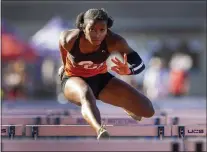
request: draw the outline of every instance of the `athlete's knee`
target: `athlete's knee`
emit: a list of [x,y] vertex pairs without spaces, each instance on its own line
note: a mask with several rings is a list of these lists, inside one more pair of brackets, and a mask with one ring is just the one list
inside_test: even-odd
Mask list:
[[140,110],[138,107],[137,110],[133,112],[136,116],[141,116],[142,117],[149,118],[153,116],[154,114],[155,113],[153,107],[152,109],[150,108],[146,108],[140,111]]
[[155,111],[151,101],[148,99],[147,98],[146,105],[144,115],[144,117],[148,118],[152,117],[155,113]]
[[141,116],[147,118],[149,118],[153,116],[155,112],[151,101],[147,98],[143,98],[142,100],[142,104],[139,105],[139,107],[137,107],[137,109],[135,113],[137,116]]
[[148,118],[152,117],[155,113],[153,106],[152,108],[147,109],[145,113],[144,117]]

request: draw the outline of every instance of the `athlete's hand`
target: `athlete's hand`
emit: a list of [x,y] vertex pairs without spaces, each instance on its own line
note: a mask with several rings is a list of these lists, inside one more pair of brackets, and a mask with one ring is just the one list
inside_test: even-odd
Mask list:
[[116,65],[112,67],[111,66],[111,70],[119,74],[120,75],[127,75],[131,73],[131,71],[128,66],[127,61],[127,56],[128,55],[124,54],[124,62],[121,61],[116,57],[110,60]]
[[61,81],[64,73],[64,65],[62,65],[58,70],[58,74],[60,78]]

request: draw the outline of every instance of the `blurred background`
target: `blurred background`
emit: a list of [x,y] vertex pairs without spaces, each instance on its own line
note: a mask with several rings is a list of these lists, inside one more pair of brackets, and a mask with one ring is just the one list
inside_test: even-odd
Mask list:
[[[2,36],[1,69],[2,73],[1,78],[1,97],[3,103],[16,103],[24,101],[28,103],[39,102],[62,103],[66,102],[61,92],[59,79],[57,75],[57,71],[61,64],[58,42],[60,32],[66,29],[75,28],[74,22],[78,14],[91,8],[105,8],[115,21],[112,30],[123,36],[128,42],[130,46],[140,54],[146,65],[146,70],[137,76],[121,77],[120,78],[137,88],[154,101],[172,99],[179,100],[184,97],[195,100],[198,98],[205,98],[206,90],[206,10],[205,1],[154,1],[146,2],[142,1],[132,2],[123,1],[117,2],[104,1],[96,2],[83,2],[79,1],[75,2],[59,1],[21,1],[2,1],[2,18],[1,23]],[[108,62],[109,66],[112,63]]]
[[[135,2],[119,1],[105,1],[95,2],[46,0],[42,1],[18,1],[2,0],[1,37],[1,106],[1,134],[3,141],[2,147],[6,151],[18,150],[21,151],[28,151],[32,150],[41,151],[48,150],[52,151],[85,150],[93,148],[90,143],[88,148],[82,141],[69,142],[68,139],[75,139],[95,137],[95,132],[82,125],[87,124],[81,114],[80,108],[66,101],[60,87],[60,80],[57,73],[58,69],[61,65],[61,60],[58,43],[60,34],[63,30],[75,28],[74,24],[77,15],[91,8],[105,8],[114,21],[113,31],[123,36],[129,44],[141,57],[144,61],[146,68],[141,74],[134,76],[116,76],[125,81],[149,97],[151,100],[155,109],[155,115],[150,118],[143,118],[139,122],[131,118],[120,108],[105,104],[97,100],[97,105],[100,111],[103,124],[115,126],[106,128],[113,134],[114,139],[133,137],[137,142],[126,141],[115,144],[110,139],[110,146],[92,143],[96,149],[107,150],[122,150],[131,151],[126,149],[132,147],[143,151],[149,149],[149,142],[152,146],[150,149],[156,151],[172,151],[171,147],[171,141],[158,140],[157,142],[166,142],[162,144],[152,144],[151,143],[154,139],[160,136],[161,140],[163,132],[163,138],[172,137],[173,142],[180,137],[185,140],[179,145],[172,144],[177,152],[176,146],[186,148],[180,151],[195,151],[195,147],[201,151],[203,145],[204,152],[206,148],[206,28],[206,1],[172,1],[168,0],[162,1],[139,1]],[[119,53],[112,54],[107,62],[110,70],[111,63],[110,58],[114,56],[121,58]],[[69,129],[63,129],[56,126],[58,131],[52,126],[61,124]],[[49,140],[53,137],[58,140],[60,136],[68,141],[61,140],[62,144],[56,140]],[[134,128],[133,125],[139,126],[148,124],[151,129],[147,127]],[[137,140],[143,137],[147,143],[142,142],[138,144]],[[26,135],[26,140],[11,140],[12,142],[6,139],[14,139],[24,138]],[[47,128],[41,127],[32,125],[47,125]],[[72,127],[69,125],[77,125],[83,127]],[[121,129],[116,130],[116,126],[122,126]],[[28,140],[37,138],[45,140]],[[50,142],[48,147],[46,140]],[[160,125],[164,126],[165,132]],[[201,140],[197,138],[205,137]],[[158,131],[155,130],[158,125]],[[187,140],[183,137],[189,137]],[[190,137],[192,137],[192,143]]]

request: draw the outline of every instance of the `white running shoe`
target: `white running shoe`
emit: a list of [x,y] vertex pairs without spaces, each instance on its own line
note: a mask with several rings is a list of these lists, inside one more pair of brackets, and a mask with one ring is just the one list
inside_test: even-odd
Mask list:
[[98,140],[103,139],[109,139],[110,137],[109,133],[107,131],[104,127],[104,125],[102,125],[98,132],[97,140],[98,138]]

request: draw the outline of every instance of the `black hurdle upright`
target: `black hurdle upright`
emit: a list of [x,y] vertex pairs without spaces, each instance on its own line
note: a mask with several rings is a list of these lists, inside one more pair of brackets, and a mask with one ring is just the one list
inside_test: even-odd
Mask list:
[[[61,123],[61,119],[59,115],[57,115],[54,120],[54,125],[60,125]],[[54,137],[57,139],[59,139],[59,137],[57,136]]]
[[180,121],[179,117],[174,117],[172,120],[172,125],[179,125],[179,121]]
[[161,123],[161,121],[159,117],[157,117],[156,119],[155,117],[154,124],[155,125],[160,125]]
[[198,141],[198,142],[195,143],[195,152],[203,152],[204,151],[203,144],[203,143]]
[[160,116],[167,116],[167,113],[164,111],[163,110],[160,114]]
[[157,127],[157,136],[161,141],[164,136],[164,126],[160,125]]
[[171,145],[171,152],[179,152],[180,150],[180,144],[177,142],[172,142]]
[[46,121],[47,125],[50,125],[51,123],[51,115],[49,113],[46,117]]
[[63,115],[64,116],[70,116],[70,112],[68,110],[64,110]]
[[15,126],[14,125],[10,125],[9,127],[8,125],[8,136],[11,140],[12,139],[15,137]]
[[32,138],[36,140],[38,137],[39,133],[38,126],[32,126],[31,128],[31,132]]
[[185,136],[185,126],[178,126],[178,137],[183,139]]
[[54,121],[54,125],[60,125],[61,121],[60,117],[58,116],[56,117],[55,117]]
[[39,116],[34,119],[34,124],[37,125],[41,125],[42,123],[42,121],[41,116],[40,118]]

